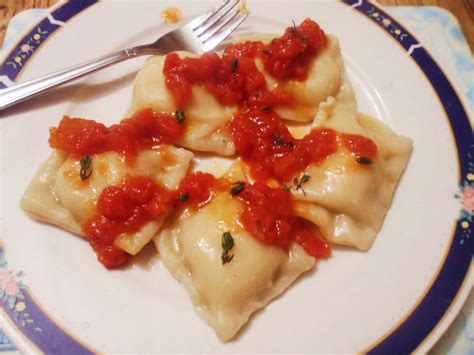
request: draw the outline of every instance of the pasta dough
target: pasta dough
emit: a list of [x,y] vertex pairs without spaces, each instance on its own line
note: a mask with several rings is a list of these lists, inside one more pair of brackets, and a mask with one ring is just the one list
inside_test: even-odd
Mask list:
[[[181,146],[195,150],[215,153],[225,156],[235,154],[235,148],[229,131],[226,127],[237,107],[229,107],[221,105],[218,101],[201,86],[194,85],[192,98],[186,109],[186,121],[188,126],[185,135],[177,142]],[[158,112],[174,113],[178,108],[174,102],[171,92],[166,87],[163,71],[165,56],[153,56],[147,60],[134,81],[132,100],[128,115],[132,114],[145,108],[152,108]],[[178,52],[181,57],[196,57],[196,55],[188,52]]]
[[[284,119],[301,122],[311,122],[315,115],[321,102],[338,92],[340,88],[347,80],[338,41],[334,36],[328,36],[328,43],[315,58],[311,64],[308,79],[304,81],[292,80],[280,82],[266,72],[260,59],[255,59],[258,69],[264,74],[269,91],[280,87],[293,94],[296,105],[275,107],[276,112]],[[192,97],[186,109],[186,119],[188,128],[184,136],[178,141],[179,145],[193,150],[216,153],[220,155],[226,156],[235,154],[235,147],[227,126],[236,110],[237,106],[224,106],[202,86],[194,85]],[[159,112],[174,113],[178,108],[174,101],[171,93],[166,86],[163,71],[165,56],[153,56],[148,59],[136,77],[133,86],[133,94],[131,104],[127,114],[129,116],[136,112],[146,108],[151,108]],[[249,40],[261,40],[268,43],[275,36],[265,35],[259,35],[245,38]],[[182,57],[197,57],[191,53],[182,51],[177,53]]]
[[[146,177],[170,191],[153,193],[141,186],[131,188],[137,208],[145,209],[147,218],[136,232],[109,236],[106,230],[96,229],[97,239],[108,241],[107,247],[116,251],[116,247],[133,255],[138,253],[152,238],[165,265],[175,278],[184,285],[198,314],[212,327],[221,340],[226,341],[232,338],[255,311],[265,306],[293,283],[298,276],[314,266],[315,258],[306,253],[301,245],[312,255],[325,256],[317,253],[318,243],[322,243],[330,256],[330,248],[303,218],[316,225],[324,237],[332,242],[367,250],[372,244],[390,206],[395,188],[407,163],[412,147],[411,140],[397,134],[380,122],[358,112],[355,95],[346,73],[338,40],[330,35],[324,43],[324,32],[319,47],[311,47],[311,36],[303,36],[295,26],[288,32],[303,50],[273,50],[257,48],[270,57],[251,56],[247,58],[227,57],[208,64],[206,76],[229,73],[219,77],[221,87],[233,80],[246,86],[228,86],[241,96],[227,102],[245,100],[238,105],[223,106],[203,85],[192,84],[191,95],[183,95],[183,107],[177,107],[181,92],[189,93],[190,85],[173,96],[167,86],[164,72],[165,56],[149,57],[134,80],[132,98],[127,117],[149,108],[133,122],[126,120],[106,133],[107,128],[97,125],[83,136],[93,135],[109,152],[92,155],[92,174],[83,180],[81,162],[61,150],[54,150],[50,158],[41,166],[22,199],[21,206],[32,217],[84,236],[82,225],[98,214],[97,201],[105,187],[121,185],[129,175]],[[256,184],[265,198],[240,201],[222,188],[227,183],[241,193],[251,178],[245,174],[262,162],[271,166],[282,161],[288,165],[288,174],[269,174]],[[377,146],[375,159],[365,157],[365,164],[343,144],[345,133],[370,138]],[[242,150],[237,136],[238,128],[247,128],[246,121],[232,120],[235,113],[244,114],[249,107],[260,115],[278,113],[267,120],[243,132]],[[128,165],[122,155],[114,152],[104,138],[112,131],[115,145],[133,138],[134,161]],[[304,62],[304,74],[308,71],[307,80],[278,80],[266,71],[262,59],[277,77],[291,78],[303,76],[280,76],[273,65],[292,70]],[[306,140],[291,140],[279,116],[295,138],[302,138],[312,130],[322,127],[332,129],[332,141],[326,145],[311,136]],[[189,170],[200,171],[205,166],[214,173],[235,159],[225,177],[228,181],[219,181],[206,174],[191,175],[180,185]],[[108,208],[119,216],[111,222],[124,225],[132,215],[120,214],[119,205],[125,209],[131,204],[118,199],[109,201]],[[158,142],[167,142],[196,151],[214,153],[195,160],[193,169],[188,169],[194,154],[184,149],[165,144],[149,149]],[[241,219],[244,202],[249,210],[256,205],[259,213],[252,212],[249,230],[253,230],[254,236],[244,228]],[[293,199],[282,189],[275,191],[284,197],[270,200],[268,196],[274,193],[265,183],[274,187],[283,187],[293,193]],[[57,141],[69,144],[71,126],[66,126]],[[232,236],[231,256],[224,254],[224,235]],[[244,39],[267,43],[276,36],[258,35]],[[290,63],[285,59],[311,49],[309,56]],[[321,147],[329,149],[317,164],[313,154]],[[250,166],[231,156],[236,153],[230,125],[240,154]],[[272,220],[269,206],[284,210],[278,219]],[[245,154],[245,148],[252,150],[255,145],[259,153],[254,161]],[[259,233],[274,237],[283,231],[286,242],[274,238],[258,239]],[[156,205],[146,205],[140,198],[147,194],[155,199]],[[192,60],[194,73],[201,70],[201,62]],[[265,138],[252,145],[256,130]],[[190,52],[177,52],[180,57],[197,57]],[[201,77],[187,84],[218,79]],[[191,76],[181,66],[175,71]],[[288,104],[286,93],[291,93],[293,104]],[[104,214],[100,218],[108,223],[110,218]],[[266,81],[255,70],[252,59]],[[161,213],[151,214],[150,206]],[[288,181],[280,181],[297,171]],[[211,199],[206,192],[215,189]],[[245,80],[253,77],[251,85]],[[88,130],[86,124],[79,130]]]
[[[288,253],[280,248],[261,243],[247,232],[242,226],[239,220],[242,207],[240,203],[227,192],[216,195],[208,205],[196,211],[186,210],[181,214],[166,222],[154,240],[164,263],[174,277],[184,285],[190,296],[197,312],[214,330],[221,340],[225,341],[233,337],[248,319],[252,313],[261,308],[285,290],[299,275],[313,266],[316,259],[307,255],[299,245],[293,244]],[[235,242],[232,252],[234,256],[231,262],[223,265],[221,258],[222,250],[221,240],[223,232],[231,232]],[[232,172],[229,176],[234,180],[243,180],[243,175],[235,164]]]
[[[137,175],[148,176],[161,185],[169,189],[176,189],[186,174],[193,154],[183,149],[170,146],[160,146],[159,148],[140,152],[132,165],[126,164],[123,158],[118,153],[109,152],[98,154],[92,156],[92,164],[93,174],[86,180],[80,180],[80,161],[70,158],[67,153],[54,149],[51,156],[40,168],[22,198],[21,207],[33,218],[59,226],[74,233],[85,236],[81,226],[96,213],[96,202],[104,187],[121,184],[127,175]],[[147,223],[137,232],[132,235],[126,234],[120,235],[115,242],[117,246],[131,254],[136,254],[153,236],[162,224],[164,217]]]
[[371,165],[358,165],[353,154],[340,145],[338,151],[321,164],[311,164],[303,173],[312,177],[304,186],[304,191],[295,191],[294,196],[298,200],[297,207],[299,215],[318,225],[326,238],[334,243],[352,246],[365,251],[371,246],[391,204],[395,188],[400,177],[406,166],[412,147],[411,139],[398,135],[379,121],[362,114],[357,113],[355,99],[352,88],[347,82],[335,98],[331,97],[321,105],[312,127],[325,127],[334,129],[340,132],[363,135],[373,140],[378,148],[377,157]]
[[347,81],[347,78],[338,40],[333,36],[327,36],[327,44],[313,60],[309,70],[308,77],[305,81],[291,80],[279,82],[265,71],[260,60],[258,60],[258,67],[264,74],[267,81],[267,87],[272,90],[277,87],[282,88],[291,93],[295,100],[295,104],[291,106],[276,106],[275,110],[282,118],[293,121],[302,122],[312,122],[318,110],[319,104],[331,96],[335,95]]

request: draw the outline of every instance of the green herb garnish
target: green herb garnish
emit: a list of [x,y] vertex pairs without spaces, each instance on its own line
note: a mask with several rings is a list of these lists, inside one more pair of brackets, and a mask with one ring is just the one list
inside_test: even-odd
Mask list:
[[292,20],[293,29],[292,27],[293,34],[294,33],[298,33],[298,30],[294,20]]
[[221,256],[222,262],[223,265],[229,262],[233,259],[234,255],[235,254],[229,255],[229,251],[233,248],[234,244],[234,240],[230,232],[224,232],[222,236],[222,244],[223,252]]
[[183,110],[179,109],[177,109],[175,113],[175,117],[177,122],[180,124],[182,124],[185,120],[186,118]]
[[90,156],[86,155],[80,160],[80,176],[81,180],[85,180],[89,178],[90,177],[92,173],[92,169],[91,165],[92,159]]
[[276,144],[280,146],[285,146],[289,148],[293,147],[294,145],[294,143],[290,141],[285,141],[281,135],[277,133],[275,136],[275,141],[274,139],[275,144]]
[[303,44],[306,44],[307,42],[307,38],[302,34],[301,33],[298,29],[293,19],[292,21],[293,26],[292,31],[293,33],[298,35]]
[[231,65],[231,69],[232,73],[235,73],[238,67],[238,59],[236,58],[232,61]]
[[369,165],[373,163],[373,160],[369,159],[371,158],[365,157],[361,156],[363,157],[357,157],[356,160],[357,163],[365,165]]
[[276,144],[282,146],[280,145],[284,145],[285,142],[284,141],[283,137],[279,134],[278,133],[275,137],[275,142]]
[[268,111],[272,109],[272,106],[270,105],[265,105],[260,108],[260,109],[264,111]]
[[286,184],[285,184],[281,187],[288,192],[291,192],[291,186],[290,186]]
[[174,207],[175,207],[181,203],[185,202],[185,201],[189,200],[190,197],[188,193],[183,193],[183,194],[179,196],[179,197],[176,201],[174,205]]
[[243,191],[245,187],[245,182],[241,181],[238,181],[233,184],[231,189],[230,192],[232,196],[236,196],[237,195]]
[[304,183],[310,180],[311,176],[307,175],[308,174],[303,174],[303,175],[300,180],[300,184],[303,183]]
[[306,174],[304,174],[299,178],[301,179],[295,178],[293,179],[293,183],[295,186],[296,191],[300,190],[302,191],[304,195],[306,195],[304,190],[302,187],[302,185],[310,180],[311,176]]

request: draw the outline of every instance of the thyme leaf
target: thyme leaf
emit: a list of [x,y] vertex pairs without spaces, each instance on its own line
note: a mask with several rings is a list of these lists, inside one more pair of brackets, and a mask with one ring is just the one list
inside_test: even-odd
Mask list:
[[294,145],[294,143],[290,141],[285,141],[282,136],[278,133],[275,136],[275,141],[274,139],[275,144],[279,145],[280,146],[285,146],[289,148],[292,148]]
[[185,120],[186,119],[184,111],[180,109],[177,109],[175,113],[175,117],[177,122],[180,124],[182,124]]
[[373,160],[367,157],[366,157],[360,156],[362,157],[357,157],[356,160],[357,163],[365,165],[371,165],[373,162]]
[[85,180],[89,178],[92,174],[92,169],[91,165],[92,159],[89,155],[85,155],[80,161],[80,176],[81,180]]
[[231,65],[231,69],[232,73],[235,73],[238,67],[238,59],[236,58],[232,61]]
[[178,206],[179,204],[184,202],[188,200],[189,200],[190,197],[188,193],[184,193],[179,196],[179,197],[176,201],[174,205],[174,207]]
[[303,174],[303,175],[300,180],[300,184],[307,182],[310,180],[311,176],[306,174]]
[[305,196],[306,194],[302,186],[302,185],[310,180],[311,176],[307,174],[303,174],[298,180],[298,178],[294,178],[293,181],[294,186],[295,184],[295,189],[296,191],[301,190]]
[[300,32],[295,23],[293,19],[292,22],[293,26],[292,28],[292,32],[300,37],[301,42],[306,46],[307,40],[306,36],[305,36]]
[[234,244],[234,240],[230,232],[229,233],[228,231],[223,233],[222,238],[222,244],[223,252],[221,256],[222,263],[223,265],[229,262],[233,259],[234,255],[235,254],[229,255],[229,251],[233,248]]
[[245,182],[241,181],[238,181],[233,184],[231,189],[230,192],[232,196],[235,196],[239,194],[244,190],[245,186]]
[[277,145],[281,145],[280,146],[285,144],[285,142],[283,138],[280,134],[277,134],[275,137],[275,142]]
[[294,20],[292,20],[292,25],[293,25],[292,29],[293,33],[296,33],[294,34],[298,33],[298,30]]

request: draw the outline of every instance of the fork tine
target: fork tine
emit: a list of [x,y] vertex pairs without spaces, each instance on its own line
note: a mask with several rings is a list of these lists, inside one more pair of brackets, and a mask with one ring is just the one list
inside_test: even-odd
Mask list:
[[207,31],[200,36],[198,36],[202,41],[204,43],[210,38],[221,30],[225,28],[227,25],[229,23],[238,15],[240,11],[238,10],[226,17],[221,19],[218,24],[217,24]]
[[[238,11],[236,16],[232,16],[232,23],[229,21],[226,22],[228,27],[226,30],[222,31],[215,36],[210,36],[205,42],[204,40],[203,53],[211,50],[218,46],[221,42],[225,40],[231,33],[237,29],[242,22],[246,19],[249,14],[247,13],[245,14],[239,11]],[[225,26],[223,25],[221,29]]]
[[199,27],[205,23],[213,16],[229,3],[232,0],[224,0],[223,2],[217,5],[209,11],[200,16],[195,18],[186,24],[186,28],[187,27],[193,30],[197,29]]
[[233,9],[239,4],[240,0],[228,0],[226,4],[205,21],[193,30],[198,36],[200,36],[210,29],[215,25],[222,19]]

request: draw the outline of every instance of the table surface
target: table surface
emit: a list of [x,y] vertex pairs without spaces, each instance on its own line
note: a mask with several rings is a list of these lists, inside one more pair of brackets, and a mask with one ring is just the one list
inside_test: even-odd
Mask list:
[[[474,0],[378,0],[379,4],[390,6],[438,6],[446,9],[452,12],[458,19],[472,51],[474,50]],[[0,49],[3,42],[5,31],[9,22],[14,15],[23,10],[33,8],[44,7],[48,7],[58,2],[60,0],[0,0]]]

